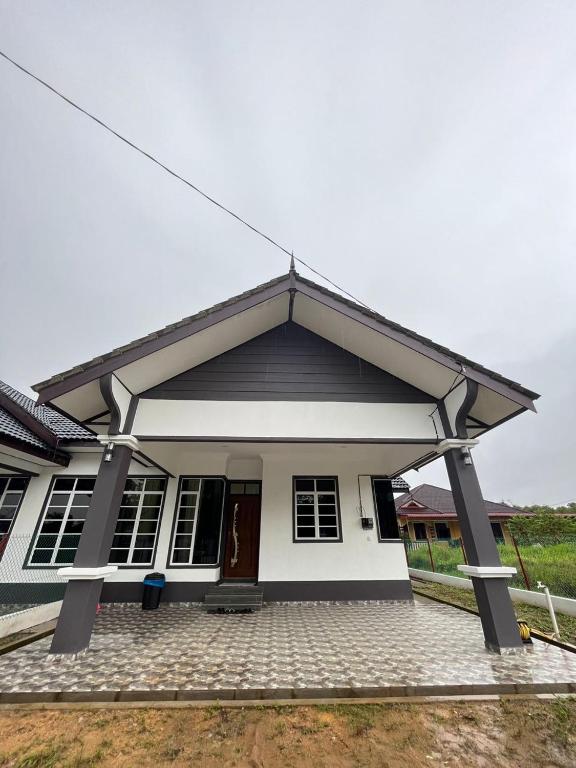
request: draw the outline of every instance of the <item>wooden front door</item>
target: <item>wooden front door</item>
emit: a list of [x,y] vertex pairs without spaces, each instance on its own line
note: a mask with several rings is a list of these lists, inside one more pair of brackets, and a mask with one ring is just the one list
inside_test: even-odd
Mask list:
[[259,541],[260,529],[260,495],[241,495],[231,494],[228,498],[226,521],[226,533],[225,554],[222,572],[223,578],[230,579],[257,580],[258,570]]

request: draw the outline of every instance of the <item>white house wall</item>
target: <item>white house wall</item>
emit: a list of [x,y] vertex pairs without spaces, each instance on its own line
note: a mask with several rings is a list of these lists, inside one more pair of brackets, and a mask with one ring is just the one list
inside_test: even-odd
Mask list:
[[[339,462],[332,460],[299,458],[296,451],[292,456],[264,456],[259,582],[390,580],[408,580],[408,573],[404,547],[401,542],[387,543],[378,541],[376,526],[371,530],[363,530],[361,526],[358,475],[372,473],[377,475],[377,468],[354,462],[343,456]],[[293,542],[292,479],[294,475],[338,476],[338,480],[342,534],[343,542]],[[362,502],[365,516],[374,518],[373,498],[364,485]]]
[[431,416],[432,406],[428,403],[380,403],[241,401],[149,400],[141,399],[138,405],[132,432],[139,436],[203,437],[272,438],[373,439],[398,439],[429,440],[438,439]]
[[[305,446],[304,450],[294,446],[268,446],[269,452],[256,455],[249,446],[241,454],[234,454],[233,449],[202,451],[190,444],[171,444],[170,450],[181,453],[178,474],[203,476],[228,474],[229,479],[262,479],[262,500],[259,581],[271,584],[285,582],[407,582],[407,567],[402,543],[379,543],[376,528],[367,532],[361,528],[358,475],[382,474],[380,446],[325,446]],[[24,568],[24,561],[54,475],[97,476],[101,452],[74,453],[69,466],[55,471],[49,470],[30,480],[0,566],[0,581],[8,583],[56,583],[55,569]],[[343,539],[342,543],[293,543],[292,476],[313,474],[338,476],[341,519]],[[165,573],[168,583],[183,585],[180,594],[185,595],[186,585],[199,584],[193,598],[180,599],[197,599],[201,585],[220,579],[220,568],[167,568],[169,548],[178,490],[178,476],[168,479],[154,565],[141,568],[121,568],[106,580],[105,589],[115,595],[114,599],[137,599],[144,576],[155,569]],[[369,479],[361,478],[362,505],[366,516],[374,516],[373,501]],[[158,470],[132,462],[129,474],[133,476],[158,475]],[[400,451],[409,446],[399,446]]]

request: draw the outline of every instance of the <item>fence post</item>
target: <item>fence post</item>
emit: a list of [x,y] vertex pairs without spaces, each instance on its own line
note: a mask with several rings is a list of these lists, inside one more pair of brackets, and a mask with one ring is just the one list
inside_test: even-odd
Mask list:
[[468,565],[466,554],[463,543],[462,539],[460,536],[459,541],[463,557],[464,563],[466,565]]
[[510,532],[511,537],[517,558],[521,569],[526,587],[530,591],[531,589],[531,585],[519,551],[514,533]]
[[432,572],[435,572],[435,566],[430,543],[430,540],[427,534],[427,540],[426,538],[429,555],[430,562],[431,564]]

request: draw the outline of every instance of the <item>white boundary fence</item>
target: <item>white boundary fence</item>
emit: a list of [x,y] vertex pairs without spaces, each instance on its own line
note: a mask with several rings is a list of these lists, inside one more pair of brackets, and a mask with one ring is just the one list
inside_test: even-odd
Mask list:
[[[409,573],[411,577],[419,579],[470,590],[474,589],[471,579],[462,578],[435,572],[409,568]],[[515,602],[520,602],[540,607],[547,609],[547,605],[546,598],[544,593],[513,588],[509,588],[511,599]],[[557,596],[551,596],[552,601],[554,608],[557,612],[572,616],[576,616],[576,600]]]
[[29,629],[37,625],[58,618],[61,609],[62,601],[58,601],[50,603],[38,605],[33,607],[0,616],[0,638],[22,631]]

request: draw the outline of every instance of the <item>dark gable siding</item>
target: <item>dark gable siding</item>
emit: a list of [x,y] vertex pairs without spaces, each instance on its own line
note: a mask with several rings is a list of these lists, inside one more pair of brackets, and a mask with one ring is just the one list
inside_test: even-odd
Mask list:
[[434,402],[432,397],[293,322],[287,322],[237,347],[179,375],[141,394],[141,398],[164,399],[219,400],[273,400],[375,402]]

